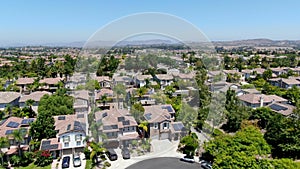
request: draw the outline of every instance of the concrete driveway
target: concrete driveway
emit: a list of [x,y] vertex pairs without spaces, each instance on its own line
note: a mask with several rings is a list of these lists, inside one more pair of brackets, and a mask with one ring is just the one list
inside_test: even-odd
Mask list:
[[118,155],[118,160],[114,161],[110,161],[111,165],[112,164],[110,168],[113,169],[124,169],[128,167],[133,164],[149,159],[160,157],[174,157],[179,158],[183,157],[183,154],[179,153],[176,151],[179,143],[179,141],[176,141],[172,142],[168,140],[154,140],[150,143],[152,144],[153,152],[150,153],[145,155],[136,157],[132,157],[131,159],[124,160],[122,157],[121,152],[120,150],[116,150],[116,152]]
[[[70,165],[68,169],[85,169],[86,165],[86,161],[85,158],[84,153],[80,153],[81,162],[81,166],[79,167],[74,167],[73,164],[73,159],[72,154],[68,155],[63,155],[61,159],[58,164],[59,164],[58,167],[58,169],[62,169],[62,161],[63,157],[68,156],[72,157],[70,159]],[[52,166],[51,167],[52,169],[56,169],[57,160],[53,160]]]

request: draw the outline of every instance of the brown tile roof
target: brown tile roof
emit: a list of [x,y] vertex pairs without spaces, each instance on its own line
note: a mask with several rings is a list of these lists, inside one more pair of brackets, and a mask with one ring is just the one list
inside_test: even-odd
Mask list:
[[[125,127],[132,126],[137,126],[137,122],[135,121],[134,117],[130,115],[129,111],[126,109],[109,109],[111,110],[107,110],[98,112],[95,113],[96,121],[102,121],[102,125],[103,124],[99,129],[104,131],[102,132],[118,131],[123,128]],[[129,123],[123,123],[123,121],[129,121]],[[121,120],[119,120],[119,118],[124,118]]]
[[170,114],[167,109],[163,109],[162,107],[166,105],[153,105],[151,106],[143,106],[145,110],[144,115],[145,119],[150,123],[161,122],[166,121],[170,121],[171,117]]
[[136,78],[137,79],[141,81],[142,80],[148,79],[152,79],[152,76],[150,75],[137,75]]
[[41,98],[42,97],[47,94],[49,95],[53,94],[52,93],[44,91],[38,91],[31,93],[32,94],[22,96],[19,101],[20,102],[26,102],[26,101],[31,99],[32,100],[37,101],[35,102],[39,102]]
[[29,78],[25,77],[27,78],[18,78],[18,80],[16,82],[17,85],[23,85],[32,84],[33,83],[35,79],[33,78]]
[[264,103],[270,103],[274,101],[275,102],[283,102],[287,101],[287,100],[281,97],[274,95],[257,94],[247,94],[239,96],[239,99],[245,102],[247,102],[253,104],[258,104],[260,103],[260,99],[262,96]]
[[51,85],[58,84],[58,82],[63,80],[63,78],[57,77],[55,78],[48,78],[42,79],[38,82],[41,83],[45,83]]
[[[23,119],[24,118],[14,117],[8,117],[10,118],[1,121],[0,130],[0,137],[5,137],[10,135],[6,132],[9,130],[11,130],[11,132],[14,130],[21,128],[23,128],[27,129],[28,132],[29,128],[28,124],[24,125],[26,124],[21,124]],[[12,125],[9,125],[13,123],[16,123]]]
[[99,82],[106,81],[111,82],[111,80],[109,76],[97,76],[95,79]]
[[51,138],[49,139],[42,139],[41,141],[40,150],[47,150],[51,151],[55,150],[59,150],[63,147],[62,146],[60,142],[58,142],[58,138]]
[[273,103],[267,106],[270,107],[272,110],[285,116],[287,116],[293,113],[293,111],[295,108],[294,106],[286,104],[277,103]]
[[66,115],[54,116],[55,122],[55,130],[58,130],[58,135],[62,135],[62,134],[74,131],[77,131],[85,133],[86,131],[85,124],[86,126],[85,118],[77,118],[77,115],[75,114],[71,115]]
[[161,80],[172,80],[173,78],[173,76],[168,74],[157,74],[156,77]]
[[21,94],[16,92],[0,92],[0,103],[10,103],[15,100],[21,96]]
[[89,91],[87,90],[77,90],[79,91],[75,91],[69,95],[72,96],[75,98],[79,98],[87,100],[89,100]]

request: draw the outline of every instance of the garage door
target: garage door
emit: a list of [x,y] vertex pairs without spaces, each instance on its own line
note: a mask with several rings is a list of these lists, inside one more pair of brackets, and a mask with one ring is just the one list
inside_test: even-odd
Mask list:
[[168,139],[169,139],[169,133],[161,133],[161,137],[160,138],[161,140]]
[[72,149],[64,149],[63,151],[63,155],[71,155],[72,153]]

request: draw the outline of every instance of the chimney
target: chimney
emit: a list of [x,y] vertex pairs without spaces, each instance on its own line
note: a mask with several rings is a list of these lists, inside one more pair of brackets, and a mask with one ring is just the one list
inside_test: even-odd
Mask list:
[[260,107],[263,107],[264,103],[264,101],[263,96],[260,96]]

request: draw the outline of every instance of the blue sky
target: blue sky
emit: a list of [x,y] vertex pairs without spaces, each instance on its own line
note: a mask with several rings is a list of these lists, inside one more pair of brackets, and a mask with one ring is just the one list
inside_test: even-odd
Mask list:
[[85,41],[95,32],[100,28],[112,21],[124,16],[141,12],[160,12],[172,14],[187,20],[199,28],[210,40],[227,40],[244,39],[263,38],[300,40],[300,1],[294,0],[253,0],[249,1],[233,0],[193,0],[187,1],[165,0],[153,0],[149,1],[133,0],[129,1],[119,0],[93,0],[89,1],[77,0],[53,0],[49,1],[33,0],[7,0],[1,1],[0,10],[0,43],[53,42],[62,42]]

